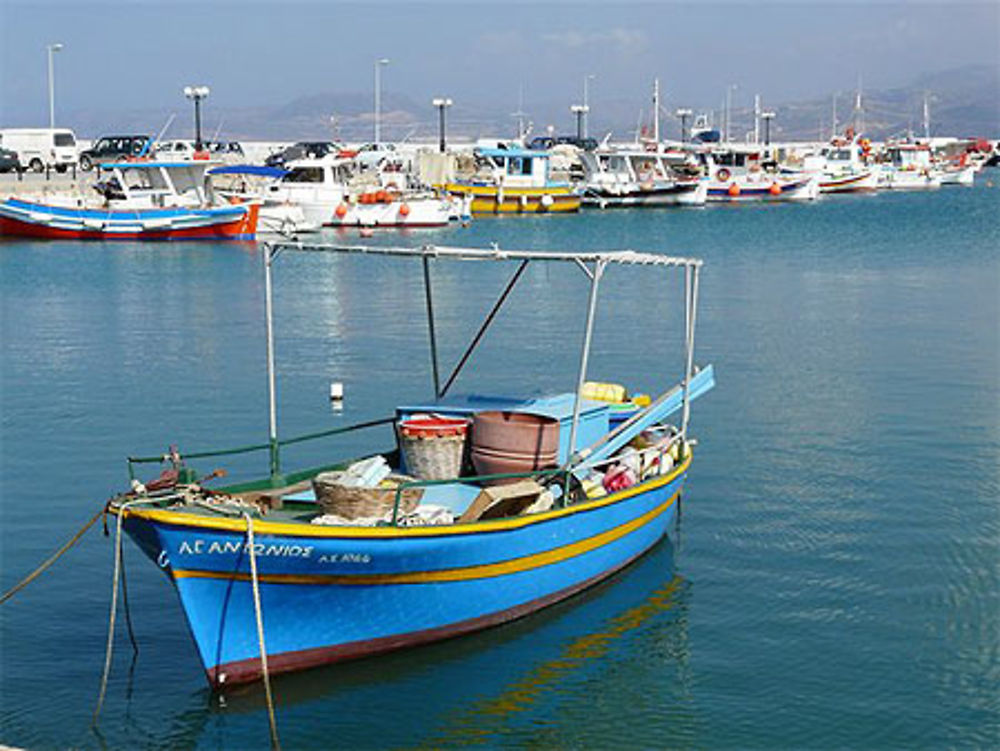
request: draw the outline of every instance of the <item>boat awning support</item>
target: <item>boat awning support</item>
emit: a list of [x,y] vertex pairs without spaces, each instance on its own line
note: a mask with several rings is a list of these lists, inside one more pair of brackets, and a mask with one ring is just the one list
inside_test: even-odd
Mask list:
[[586,272],[591,281],[588,303],[588,308],[581,355],[570,433],[568,455],[572,458],[576,453],[576,442],[578,427],[582,406],[582,394],[587,375],[587,368],[591,346],[593,329],[596,313],[599,283],[605,269],[605,262],[600,259],[594,262],[594,266],[592,271],[582,262],[578,262]]
[[281,475],[279,446],[277,432],[276,384],[275,367],[273,319],[272,280],[272,264],[282,249],[265,242],[262,253],[265,273],[265,307],[266,329],[266,346],[269,410],[270,479],[273,486],[279,487],[285,484]]
[[[438,398],[444,397],[489,328],[497,314],[506,301],[530,261],[525,258],[519,265],[498,299],[484,320],[476,334],[441,390],[437,392]],[[431,327],[433,332],[433,321]],[[425,255],[425,265],[427,260]]]
[[436,341],[435,324],[429,263],[431,259],[427,256],[423,256],[422,261],[428,322],[434,391],[437,398],[441,396],[439,377],[438,357]]
[[682,441],[687,442],[687,430],[690,416],[691,384],[693,375],[695,336],[695,329],[697,313],[698,283],[699,268],[695,265],[685,266],[685,371],[681,428]]

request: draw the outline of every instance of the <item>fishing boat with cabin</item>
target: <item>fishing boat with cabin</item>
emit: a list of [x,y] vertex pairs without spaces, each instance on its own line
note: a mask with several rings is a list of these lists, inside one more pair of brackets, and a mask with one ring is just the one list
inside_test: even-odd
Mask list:
[[695,153],[702,166],[708,182],[707,201],[719,202],[814,200],[820,195],[819,175],[809,173],[789,174],[777,173],[766,168],[762,158],[762,152],[756,147],[747,148],[730,145],[726,147],[696,147]]
[[226,201],[216,194],[206,172],[220,163],[208,161],[167,162],[140,160],[104,164],[100,167],[109,175],[94,186],[99,195],[93,197],[70,193],[48,194],[39,199],[12,197],[0,201],[0,235],[50,239],[119,240],[253,240],[256,234],[259,208],[259,201]]
[[[117,517],[116,555],[120,556],[123,530],[173,583],[210,684],[216,689],[283,672],[386,652],[472,632],[518,618],[574,595],[628,566],[664,536],[677,511],[695,442],[690,433],[691,402],[714,386],[714,369],[695,365],[695,331],[701,260],[630,251],[556,252],[445,247],[399,248],[294,243],[263,244],[270,430],[268,442],[229,451],[233,456],[255,450],[269,454],[270,473],[260,480],[212,490],[192,463],[226,452],[185,453],[173,448],[164,456],[130,458],[131,489],[110,500],[106,510]],[[434,389],[427,402],[391,404],[385,417],[308,436],[278,439],[271,317],[272,268],[279,253],[301,250],[391,258],[422,265]],[[586,275],[590,292],[579,301],[586,321],[574,389],[545,396],[454,395],[451,389],[530,264],[547,264]],[[599,293],[610,271],[633,266],[651,274],[681,274],[684,288],[683,353],[669,370],[679,381],[655,398],[629,394],[622,385],[588,382],[588,368]],[[504,264],[516,267],[462,356],[446,378],[439,367],[431,265],[466,261]],[[298,471],[286,471],[280,451],[291,444],[374,430],[386,433],[385,450]],[[133,468],[165,463],[161,476],[142,481]],[[672,382],[669,371],[658,380]]]
[[688,152],[622,148],[616,149],[603,149],[581,153],[580,157],[585,171],[583,186],[583,204],[588,207],[605,208],[622,208],[705,205],[708,183],[701,178]]
[[474,155],[474,171],[447,183],[444,187],[451,195],[472,201],[470,207],[472,214],[511,213],[561,213],[579,211],[582,197],[568,180],[555,179],[551,171],[551,153],[546,150],[512,148],[476,148]]

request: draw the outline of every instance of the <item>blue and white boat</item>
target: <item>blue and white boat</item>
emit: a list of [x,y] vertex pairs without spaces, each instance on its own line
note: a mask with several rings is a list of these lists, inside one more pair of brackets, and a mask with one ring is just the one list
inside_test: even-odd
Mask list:
[[[107,504],[118,523],[118,556],[124,530],[173,583],[210,683],[214,688],[456,636],[518,618],[569,597],[628,566],[664,536],[675,515],[693,453],[689,427],[691,401],[714,386],[713,368],[695,366],[694,346],[701,260],[630,251],[574,253],[438,247],[386,248],[280,243],[264,247],[270,413],[270,440],[254,448],[270,454],[270,475],[257,482],[209,491],[190,464],[199,454],[129,459],[130,471],[143,462],[170,464],[157,480],[144,483],[133,475],[132,488]],[[325,434],[392,427],[394,438],[381,454],[285,474],[280,448],[317,435],[280,440],[277,435],[271,314],[272,264],[278,252],[296,249],[402,257],[423,264],[434,378],[432,398],[423,404],[396,404],[387,417]],[[543,398],[452,396],[449,389],[530,263],[550,263],[583,270],[591,282],[576,390]],[[685,350],[675,369],[680,382],[656,398],[631,402],[624,422],[609,402],[583,398],[585,394],[615,393],[615,389],[595,390],[586,380],[600,281],[617,266],[640,266],[651,273],[682,272],[685,282]],[[514,274],[449,378],[439,377],[432,288],[431,264],[467,260],[517,264]],[[523,471],[480,471],[501,465],[485,463],[487,427],[512,421],[544,426],[552,454],[522,445]],[[331,506],[330,488],[378,506],[361,517]],[[451,468],[428,470],[419,463],[440,447],[455,460]],[[457,433],[406,433],[422,423],[456,427]]]

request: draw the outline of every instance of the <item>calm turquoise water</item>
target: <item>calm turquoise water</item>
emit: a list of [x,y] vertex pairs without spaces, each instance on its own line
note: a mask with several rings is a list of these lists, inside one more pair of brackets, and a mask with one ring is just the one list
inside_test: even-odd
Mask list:
[[[693,427],[700,439],[678,532],[625,573],[583,596],[506,627],[413,651],[276,679],[279,731],[285,748],[434,748],[459,746],[557,748],[987,748],[1000,744],[1000,186],[826,199],[813,205],[719,207],[673,212],[588,213],[577,217],[483,219],[466,228],[377,239],[559,249],[629,247],[705,258],[697,359],[716,363],[718,387],[695,405]],[[14,584],[66,539],[126,481],[124,456],[161,453],[172,442],[189,451],[262,441],[267,429],[261,261],[253,246],[8,243],[0,244],[0,515],[0,589]],[[99,734],[88,729],[101,674],[110,595],[112,542],[93,529],[76,550],[0,610],[0,742],[34,748],[266,748],[267,724],[261,689],[249,688],[220,700],[210,696],[171,586],[130,544],[125,553],[137,658],[121,630]],[[280,422],[287,435],[386,415],[394,403],[426,396],[431,386],[418,262],[285,253],[275,269]],[[508,391],[573,387],[587,280],[574,268],[532,266],[459,390]],[[681,373],[679,281],[668,274],[615,270],[606,276],[591,375],[653,392]],[[514,266],[439,265],[434,279],[444,363],[454,363]],[[288,464],[332,457],[335,444],[293,452]],[[345,411],[332,412],[326,395],[332,380],[345,382]],[[351,452],[382,445],[376,434]],[[236,470],[265,469],[262,456]]]

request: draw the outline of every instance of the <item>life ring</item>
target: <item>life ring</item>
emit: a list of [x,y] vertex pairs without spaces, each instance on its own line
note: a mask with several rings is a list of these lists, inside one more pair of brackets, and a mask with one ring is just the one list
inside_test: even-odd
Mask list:
[[721,182],[727,181],[731,176],[730,172],[727,168],[723,167],[718,169],[716,175],[716,179]]

